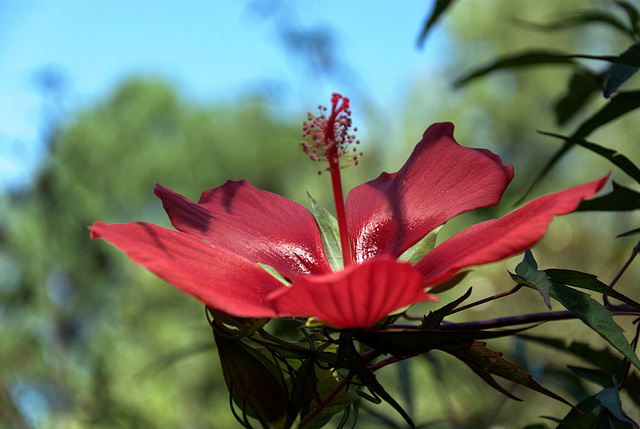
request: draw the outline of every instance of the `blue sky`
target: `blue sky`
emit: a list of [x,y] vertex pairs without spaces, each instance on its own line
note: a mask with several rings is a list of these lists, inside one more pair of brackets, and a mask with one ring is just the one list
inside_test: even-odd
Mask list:
[[[301,116],[319,103],[327,104],[331,92],[340,92],[352,98],[355,111],[367,104],[393,112],[415,77],[437,64],[437,36],[431,38],[425,50],[417,50],[415,42],[430,5],[422,0],[404,0],[400,9],[397,2],[364,0],[299,2],[267,0],[174,1],[128,0],[93,1],[77,0],[4,0],[0,6],[0,189],[23,182],[33,173],[42,152],[39,138],[43,107],[41,94],[34,82],[34,74],[45,67],[59,72],[66,78],[65,111],[69,112],[95,101],[107,93],[120,81],[132,75],[152,75],[165,77],[176,85],[184,96],[209,104],[231,100],[244,93],[266,88],[278,91],[285,110],[290,112],[300,110]],[[324,79],[285,49],[279,31],[287,27],[293,29],[313,29],[326,32],[334,39],[341,72],[336,78]],[[283,9],[277,7],[283,4],[290,6]]]

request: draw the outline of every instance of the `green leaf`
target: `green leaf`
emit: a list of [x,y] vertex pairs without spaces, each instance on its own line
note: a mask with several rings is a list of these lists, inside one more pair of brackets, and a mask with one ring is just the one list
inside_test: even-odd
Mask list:
[[582,124],[571,137],[575,139],[585,138],[598,128],[614,120],[627,113],[640,107],[640,91],[629,91],[627,92],[621,92],[612,97],[606,105]]
[[640,309],[640,303],[633,300],[618,292],[602,282],[598,280],[596,275],[572,270],[560,269],[547,269],[545,271],[553,282],[564,284],[594,291],[603,294]]
[[536,262],[531,251],[527,250],[525,253],[523,261],[517,265],[515,270],[517,275],[509,273],[514,281],[518,283],[525,284],[537,290],[543,298],[545,303],[549,309],[551,309],[550,294],[551,283],[547,274],[543,271],[538,271]]
[[285,427],[291,427],[296,418],[299,414],[303,416],[308,414],[309,410],[309,406],[312,400],[318,398],[317,387],[317,380],[315,376],[314,365],[313,359],[306,359],[300,366],[295,374],[292,374],[293,384],[290,397],[291,399],[287,413],[287,418]]
[[571,138],[557,134],[545,132],[540,132],[541,134],[562,139],[566,142],[570,141],[595,153],[610,161],[639,183],[640,183],[640,169],[624,155],[616,151],[582,139]]
[[563,305],[564,307],[575,315],[627,358],[636,368],[640,369],[640,361],[627,340],[623,334],[623,330],[614,320],[611,312],[610,312],[587,294],[558,283],[553,282],[551,289],[551,295]]
[[430,252],[434,249],[438,234],[444,225],[441,225],[430,232],[399,256],[397,260],[409,262],[414,265]]
[[[355,391],[351,387],[340,391],[315,418],[305,425],[304,428],[313,429],[324,427],[329,420],[335,415],[346,410],[353,405],[357,398]],[[323,400],[336,388],[339,382],[333,371],[319,368],[315,366],[315,377],[317,380],[317,394],[318,398]],[[311,410],[315,409],[320,404],[317,401],[312,404]],[[294,396],[294,392],[292,392],[292,397]]]
[[469,273],[469,271],[463,271],[458,273],[446,280],[430,288],[428,291],[431,294],[436,294],[444,292],[449,290],[458,285]]
[[554,107],[554,112],[556,116],[556,121],[558,125],[563,125],[573,118],[588,101],[593,95],[600,91],[604,84],[604,74],[596,74],[586,70],[579,70],[574,72],[569,82],[567,91],[561,99],[557,101]]
[[579,367],[568,365],[568,368],[575,374],[581,378],[597,384],[604,388],[613,387],[615,384],[613,376],[605,371],[600,369],[594,369]]
[[413,331],[388,329],[384,331],[368,331],[358,332],[355,337],[359,341],[375,349],[384,353],[389,353],[398,356],[425,353],[435,348],[439,348],[447,345],[463,343],[476,340],[497,338],[506,336],[510,336],[528,329],[531,327],[507,330],[488,331],[478,330],[474,331],[468,330],[463,331],[445,330],[417,330]]
[[[504,358],[502,353],[493,351],[487,348],[485,343],[474,341],[474,342],[458,345],[450,345],[438,348],[461,360],[473,369],[477,373],[492,374],[521,385],[571,406],[572,404],[560,396],[543,387],[535,381],[531,375],[522,371],[520,366],[509,361]],[[513,398],[513,395],[506,395]],[[492,383],[491,387],[496,387]],[[503,389],[498,389],[503,393]],[[483,377],[483,380],[488,380]]]
[[596,416],[591,412],[600,406],[600,402],[593,396],[582,401],[566,415],[564,419],[559,423],[558,429],[576,429],[591,428]]
[[630,211],[640,209],[640,194],[613,181],[612,183],[613,187],[612,192],[601,197],[582,201],[576,211]]
[[291,285],[289,281],[283,276],[274,268],[266,264],[258,263],[257,265],[261,268],[268,272],[271,275],[287,286]]
[[427,36],[429,31],[432,27],[446,10],[452,4],[454,0],[436,0],[433,10],[430,16],[426,22],[418,38],[417,43],[418,47],[422,47]]
[[559,64],[572,65],[576,64],[573,58],[557,51],[541,50],[532,50],[521,53],[509,55],[501,57],[486,65],[478,68],[464,76],[456,80],[453,85],[456,89],[470,82],[491,72],[502,69],[509,69],[542,65]]
[[219,335],[214,335],[224,377],[231,397],[238,407],[242,410],[243,414],[257,419],[263,422],[274,422],[285,418],[288,406],[288,393],[278,368],[268,359],[263,355],[240,341],[226,339]]
[[324,250],[329,264],[333,271],[341,270],[344,266],[342,256],[338,223],[335,217],[307,193],[311,207],[311,211],[315,219],[320,231]]
[[437,329],[443,320],[449,313],[470,296],[472,292],[472,288],[469,288],[466,293],[459,298],[432,312],[425,316],[421,325],[421,329],[426,329],[433,330]]
[[639,428],[638,424],[631,419],[623,410],[618,390],[614,387],[604,389],[594,396],[601,404],[604,408],[608,410],[615,419],[630,425],[635,428]]
[[596,9],[588,9],[590,10],[579,11],[575,12],[551,22],[542,24],[518,20],[519,22],[533,28],[549,31],[556,31],[589,24],[605,24],[624,33],[624,34],[629,35],[631,31],[625,24],[612,14]]
[[615,5],[616,4],[620,7],[626,12],[629,19],[630,26],[632,33],[636,33],[638,30],[638,24],[640,17],[640,15],[636,6],[630,2],[626,1],[615,1]]
[[606,124],[635,109],[640,107],[640,91],[620,92],[612,97],[609,101],[602,109],[582,123],[576,131],[552,157],[540,171],[525,193],[516,204],[520,204],[535,187],[549,172],[554,165],[576,144],[574,139],[584,139],[592,132],[601,126]]
[[342,331],[339,338],[339,349],[341,354],[347,362],[350,371],[356,374],[362,383],[367,386],[371,393],[375,396],[377,395],[391,405],[405,420],[411,428],[415,428],[415,425],[407,413],[384,388],[378,381],[374,374],[368,367],[356,350],[351,337],[351,332],[347,331]]
[[[606,84],[603,93],[606,98],[610,97],[620,86],[634,74],[638,71],[638,66],[623,64],[614,64],[610,69],[607,74]],[[631,58],[640,60],[640,42],[637,42],[629,47],[626,51],[621,54],[621,58]]]
[[[592,348],[588,343],[572,342],[569,344],[563,339],[559,339],[522,334],[518,334],[518,338],[538,343],[573,355],[594,366],[603,370],[607,373],[615,376],[619,371],[622,364],[622,359],[615,355],[608,349],[597,350]],[[640,407],[640,377],[637,372],[629,372],[623,386],[636,405]]]

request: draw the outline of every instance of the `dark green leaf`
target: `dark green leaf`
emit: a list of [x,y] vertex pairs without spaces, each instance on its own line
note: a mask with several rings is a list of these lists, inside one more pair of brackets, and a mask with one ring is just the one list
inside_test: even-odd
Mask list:
[[327,259],[332,270],[337,271],[343,268],[343,263],[338,223],[334,216],[307,193],[311,208],[312,213],[320,230],[323,247]]
[[551,310],[550,293],[551,284],[547,273],[537,270],[537,264],[530,250],[526,250],[523,261],[517,265],[515,270],[517,275],[511,274],[512,279],[518,283],[525,284],[537,290],[542,296],[547,307]]
[[417,45],[420,47],[422,47],[427,36],[431,28],[438,20],[441,16],[446,10],[452,4],[454,0],[436,0],[433,10],[430,16],[427,20],[418,38]]
[[623,422],[635,428],[639,428],[638,424],[628,417],[623,410],[618,390],[614,387],[604,389],[594,396],[601,403],[603,407],[607,409],[616,420]]
[[486,65],[481,67],[462,77],[453,82],[454,87],[458,88],[476,79],[496,70],[555,64],[576,65],[575,59],[587,59],[611,62],[611,63],[636,67],[640,66],[640,58],[633,55],[623,56],[606,55],[602,56],[578,54],[566,54],[555,51],[543,50],[534,50],[521,53],[509,55],[501,57]]
[[563,125],[575,116],[593,95],[600,91],[604,83],[604,74],[595,74],[589,71],[583,70],[577,70],[572,76],[569,83],[567,91],[560,100],[555,103],[554,110],[556,117],[556,121],[558,125]]
[[429,329],[433,330],[437,329],[440,324],[445,317],[454,309],[461,303],[467,299],[471,294],[473,288],[469,288],[466,293],[459,298],[444,306],[430,313],[423,318],[423,321],[421,327],[424,329]]
[[574,27],[591,24],[606,24],[622,32],[627,35],[630,33],[630,29],[615,16],[606,12],[594,9],[578,11],[569,15],[548,23],[535,23],[523,21],[518,21],[531,27],[543,30],[552,31],[563,30]]
[[[638,71],[638,66],[623,64],[614,64],[608,72],[605,87],[603,92],[605,97],[609,97],[627,80]],[[628,58],[640,60],[640,41],[631,46],[624,52],[621,55],[622,58]]]
[[600,369],[594,369],[579,367],[568,365],[568,368],[579,377],[597,384],[605,388],[614,386],[615,382],[611,374],[608,374],[607,372]]
[[313,359],[306,359],[300,366],[296,374],[292,377],[293,381],[293,386],[291,391],[289,407],[285,427],[291,427],[291,426],[299,414],[303,415],[307,415],[309,411],[309,405],[313,399],[319,400],[317,389],[317,380],[315,374]]
[[576,211],[628,211],[640,209],[640,193],[634,191],[619,184],[614,181],[612,192],[601,197],[582,201]]
[[430,330],[419,330],[413,331],[401,330],[369,331],[356,333],[356,339],[361,342],[384,353],[389,353],[398,356],[403,356],[422,353],[447,345],[463,343],[475,340],[497,338],[506,336],[510,336],[530,328],[529,327],[519,329],[492,331],[484,331],[480,330],[476,331]]
[[610,312],[587,294],[558,283],[553,282],[551,289],[551,295],[561,303],[564,307],[575,315],[627,358],[636,368],[640,369],[640,361],[627,340],[623,334],[623,330],[614,320]]
[[[498,383],[492,376],[490,372],[486,369],[482,362],[476,362],[473,360],[467,360],[459,358],[461,360],[477,375],[488,385],[509,398],[517,401],[521,401],[523,400],[514,395],[509,391]],[[448,347],[446,346],[440,350],[447,352],[449,352],[455,356],[459,357],[455,354],[456,350],[454,347]]]
[[[539,336],[525,335],[518,335],[518,337],[528,341],[533,341],[546,346],[571,354],[596,367],[602,369],[609,374],[617,374],[622,364],[622,360],[612,353],[609,349],[595,350],[588,344],[574,341],[569,344],[563,339],[558,339]],[[630,397],[640,408],[640,377],[637,372],[629,372],[625,382],[623,388],[628,391]]]
[[591,412],[600,406],[600,402],[593,396],[582,401],[566,415],[564,419],[559,423],[558,429],[580,429],[593,427],[591,425],[595,419],[595,415]]
[[349,331],[342,331],[339,338],[339,348],[341,356],[346,360],[350,370],[357,375],[361,382],[365,384],[373,395],[377,395],[392,406],[405,420],[411,428],[415,428],[415,425],[407,413],[384,388],[378,381],[374,374],[367,366],[360,356],[355,347]]
[[564,284],[594,291],[611,297],[630,305],[640,309],[640,303],[633,300],[618,292],[602,282],[595,275],[572,270],[558,269],[547,269],[545,271],[553,282]]
[[637,109],[640,105],[640,91],[630,91],[628,92],[622,92],[611,98],[609,102],[599,111],[594,115],[585,121],[576,131],[571,137],[579,139],[584,138],[601,126],[606,124],[633,110]]
[[[318,429],[324,427],[329,420],[336,414],[349,409],[349,407],[355,403],[357,396],[353,389],[350,387],[339,392],[316,417],[303,427],[313,429]],[[315,376],[317,380],[317,387],[318,397],[324,400],[337,386],[339,382],[332,370],[321,369],[315,366]],[[313,410],[319,403],[317,400],[311,404]]]
[[613,150],[588,141],[584,139],[571,138],[557,134],[544,132],[539,132],[542,134],[562,139],[566,142],[570,141],[573,143],[590,150],[595,153],[607,159],[622,170],[628,175],[640,183],[640,169],[624,155]]
[[521,203],[535,187],[548,173],[551,169],[575,144],[574,139],[584,139],[592,132],[601,126],[606,124],[635,109],[640,107],[640,91],[632,91],[628,92],[622,92],[612,97],[608,103],[602,109],[582,123],[582,124],[576,131],[552,157],[542,169],[517,204]]
[[278,368],[268,359],[263,355],[240,341],[226,339],[219,335],[214,335],[226,384],[233,400],[243,413],[251,417],[256,418],[262,422],[274,422],[284,418],[288,407],[288,393]]
[[538,65],[561,64],[574,65],[575,62],[573,58],[557,51],[539,50],[533,50],[522,53],[509,55],[501,57],[486,65],[478,68],[470,73],[458,79],[453,83],[454,87],[458,88],[476,79],[496,70],[526,67]]
[[464,362],[475,370],[482,371],[488,374],[492,374],[521,385],[571,406],[567,400],[543,387],[534,380],[532,376],[521,370],[520,366],[509,361],[503,358],[503,354],[498,352],[493,351],[487,348],[484,342],[473,341],[475,342],[458,345],[451,345],[438,348],[451,354]]
[[576,54],[563,55],[568,58],[597,60],[609,62],[613,64],[627,65],[636,67],[640,66],[640,58],[634,55],[623,56],[609,55],[598,55]]
[[626,12],[629,19],[630,26],[632,30],[632,33],[636,33],[638,30],[638,26],[640,15],[637,8],[633,3],[626,1],[614,1],[619,6]]

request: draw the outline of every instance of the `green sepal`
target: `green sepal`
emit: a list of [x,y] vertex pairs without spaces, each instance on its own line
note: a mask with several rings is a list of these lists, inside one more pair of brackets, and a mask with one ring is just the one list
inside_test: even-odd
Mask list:
[[321,205],[307,193],[311,207],[311,211],[315,219],[320,232],[324,251],[330,266],[333,271],[341,270],[344,266],[340,241],[339,228],[337,219],[326,209]]
[[430,252],[434,249],[439,231],[443,228],[443,224],[430,232],[408,249],[399,256],[397,260],[408,262],[414,265]]
[[291,283],[274,268],[268,265],[260,263],[256,264],[261,268],[268,272],[268,273],[287,286],[291,286]]
[[473,288],[469,288],[466,293],[459,298],[434,311],[430,311],[428,315],[424,316],[422,321],[421,328],[427,330],[436,330],[447,315],[470,296]]

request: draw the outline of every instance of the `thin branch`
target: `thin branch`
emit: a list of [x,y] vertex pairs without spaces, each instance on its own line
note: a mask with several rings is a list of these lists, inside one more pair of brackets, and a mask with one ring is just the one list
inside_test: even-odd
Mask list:
[[480,300],[469,304],[464,306],[459,307],[449,312],[449,315],[477,306],[500,298],[508,296],[515,293],[520,290],[523,286],[523,284],[518,284],[512,289],[506,292],[494,295]]
[[630,265],[635,258],[640,252],[640,242],[639,244],[635,246],[632,253],[630,257],[625,264],[621,269],[616,275],[609,285],[610,288],[613,288],[617,282]]
[[[529,324],[557,320],[562,320],[575,319],[578,317],[569,311],[551,311],[549,312],[533,313],[521,315],[511,316],[467,322],[442,322],[439,329],[444,331],[457,330],[473,330],[482,329],[499,328],[516,325]],[[604,307],[614,315],[621,315],[640,316],[640,311],[634,307],[629,305],[609,305]],[[418,330],[422,327],[415,325],[390,325],[395,329]]]

